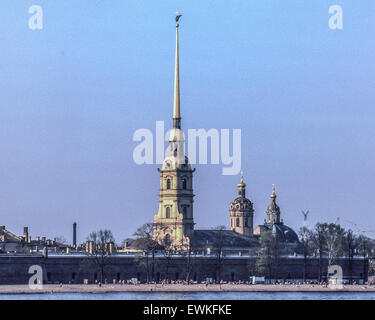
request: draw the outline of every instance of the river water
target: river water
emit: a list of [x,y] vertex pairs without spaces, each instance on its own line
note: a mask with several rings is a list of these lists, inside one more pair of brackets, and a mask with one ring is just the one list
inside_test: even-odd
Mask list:
[[34,293],[30,294],[0,294],[0,300],[375,300],[375,292],[167,292],[156,292],[152,293],[134,292],[116,292],[114,293],[50,293],[38,294]]

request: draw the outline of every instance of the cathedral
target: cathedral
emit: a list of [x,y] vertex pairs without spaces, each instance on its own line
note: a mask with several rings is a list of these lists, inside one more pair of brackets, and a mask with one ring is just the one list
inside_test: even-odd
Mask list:
[[195,171],[191,166],[184,150],[185,141],[181,127],[180,92],[179,61],[179,20],[180,16],[176,16],[176,38],[174,84],[173,125],[169,138],[169,144],[170,154],[163,160],[162,168],[158,170],[160,174],[160,187],[158,211],[154,218],[154,239],[160,243],[182,249],[190,248],[207,250],[219,246],[228,252],[248,251],[259,246],[259,239],[262,233],[269,231],[282,243],[289,247],[295,248],[299,242],[297,234],[289,227],[285,225],[280,217],[280,209],[276,202],[276,193],[273,185],[271,197],[271,202],[267,209],[264,224],[253,227],[253,220],[254,214],[253,203],[246,196],[246,186],[242,174],[238,187],[238,196],[230,203],[229,216],[229,229],[219,230],[200,230],[195,229],[193,205],[194,201],[193,184],[193,175]]

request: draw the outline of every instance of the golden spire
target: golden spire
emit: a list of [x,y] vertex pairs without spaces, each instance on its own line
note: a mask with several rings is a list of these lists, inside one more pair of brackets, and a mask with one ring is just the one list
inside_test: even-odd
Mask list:
[[180,130],[180,123],[181,119],[180,112],[180,93],[179,72],[179,39],[178,32],[179,24],[178,22],[181,16],[177,10],[176,15],[176,39],[175,60],[175,68],[174,89],[174,98],[173,119],[173,127],[175,128],[179,128]]
[[238,192],[239,196],[245,197],[245,190],[246,184],[244,183],[243,176],[243,171],[241,171],[241,179],[239,184],[238,185]]

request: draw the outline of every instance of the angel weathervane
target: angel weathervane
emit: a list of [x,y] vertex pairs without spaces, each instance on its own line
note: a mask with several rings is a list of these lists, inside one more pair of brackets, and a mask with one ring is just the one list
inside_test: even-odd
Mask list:
[[178,22],[182,15],[180,14],[179,13],[177,10],[176,14],[176,18],[175,19],[176,23],[176,27],[180,26],[179,25]]

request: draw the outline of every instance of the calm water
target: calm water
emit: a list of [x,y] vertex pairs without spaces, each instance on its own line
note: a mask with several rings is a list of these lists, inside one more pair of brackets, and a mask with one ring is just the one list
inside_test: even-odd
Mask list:
[[375,300],[375,292],[329,292],[325,293],[313,292],[203,292],[153,293],[117,292],[119,293],[68,293],[24,294],[0,294],[0,300],[130,300],[217,300],[225,299],[232,300]]

